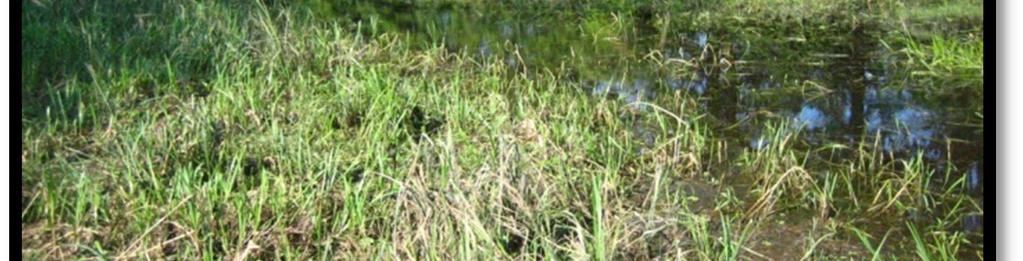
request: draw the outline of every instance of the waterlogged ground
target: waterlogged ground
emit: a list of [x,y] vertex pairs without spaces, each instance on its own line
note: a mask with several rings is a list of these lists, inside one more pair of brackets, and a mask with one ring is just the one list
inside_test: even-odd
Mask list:
[[[122,118],[142,117],[142,127],[117,130],[117,123],[84,124],[63,101],[69,99],[85,105],[90,91],[60,91],[65,85],[120,81],[94,71],[96,60],[83,58],[86,70],[71,65],[62,73],[84,72],[90,78],[51,76],[37,63],[29,89],[31,105],[27,155],[27,179],[23,195],[27,252],[44,258],[154,256],[318,258],[699,259],[785,260],[806,259],[979,259],[983,252],[983,102],[979,2],[888,1],[872,4],[836,1],[818,5],[785,1],[727,1],[720,3],[587,4],[566,2],[482,6],[474,3],[305,1],[301,3],[249,7],[262,14],[237,24],[194,18],[210,25],[210,37],[228,39],[205,48],[167,50],[171,56],[198,60],[141,66],[111,58],[127,68],[179,68],[166,76],[173,84],[138,93],[138,81],[160,86],[161,79],[137,80],[132,72],[122,74],[130,104],[175,104],[151,116],[143,111]],[[96,210],[116,202],[137,205],[147,221],[119,228],[130,217]],[[55,200],[90,196],[53,187],[71,183],[104,196],[66,205]],[[205,32],[181,19],[183,42]],[[155,6],[133,6],[140,25]],[[44,3],[29,12],[58,12],[60,4]],[[214,10],[219,5],[183,5],[182,10]],[[126,199],[138,194],[157,198],[148,203]],[[29,19],[29,24],[47,24],[45,13]],[[97,4],[93,8],[116,14],[120,9]],[[111,164],[114,154],[135,160]],[[27,41],[51,48],[40,36]],[[217,197],[230,202],[227,207],[209,201]],[[67,119],[51,116],[52,110],[67,113]],[[212,62],[201,60],[205,51],[214,54]],[[40,173],[72,173],[71,178]],[[95,239],[113,233],[121,239]],[[183,204],[187,215],[174,211]],[[92,181],[89,173],[104,173]]]
[[[659,33],[657,21],[635,18],[622,36],[590,37],[593,31],[621,25],[590,25],[583,11],[492,9],[482,10],[460,5],[418,6],[398,3],[339,5],[337,19],[348,19],[375,34],[399,34],[425,46],[441,45],[451,52],[466,52],[481,60],[498,60],[512,70],[553,71],[593,97],[615,100],[630,108],[621,120],[641,122],[644,115],[657,113],[650,106],[672,106],[669,96],[694,96],[699,103],[697,112],[714,118],[713,131],[724,132],[723,141],[738,145],[731,148],[760,150],[770,146],[771,135],[787,135],[769,132],[767,121],[786,124],[785,132],[799,132],[798,136],[807,146],[821,148],[870,146],[898,160],[920,156],[940,174],[948,167],[957,169],[951,175],[966,176],[967,189],[978,196],[983,181],[981,168],[983,131],[976,111],[963,108],[980,98],[926,88],[914,88],[918,83],[903,75],[897,75],[899,56],[879,38],[890,29],[861,25],[815,30],[787,37],[742,34],[745,28],[729,28],[731,32],[670,27],[671,32]],[[660,130],[637,123],[632,130],[635,137],[650,146],[656,146],[652,132]],[[814,159],[826,161],[839,156],[829,151]],[[777,53],[801,59],[778,60]],[[963,228],[980,229],[967,221]],[[810,41],[822,44],[802,44]]]

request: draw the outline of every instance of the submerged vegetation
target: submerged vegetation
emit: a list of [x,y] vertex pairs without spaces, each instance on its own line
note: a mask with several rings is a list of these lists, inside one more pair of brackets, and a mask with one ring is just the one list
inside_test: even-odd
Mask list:
[[22,253],[32,259],[414,259],[612,259],[784,260],[803,259],[983,259],[983,66],[982,3],[971,0],[930,0],[525,1],[502,3],[451,1],[89,1],[23,0],[22,122]]

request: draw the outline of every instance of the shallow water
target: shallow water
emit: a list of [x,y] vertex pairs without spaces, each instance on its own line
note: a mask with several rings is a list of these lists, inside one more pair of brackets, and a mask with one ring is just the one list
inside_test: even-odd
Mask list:
[[[507,10],[485,11],[451,6],[420,8],[405,6],[367,4],[352,8],[360,13],[344,17],[365,24],[375,24],[377,33],[405,33],[427,45],[441,44],[452,51],[468,50],[482,59],[499,59],[511,68],[547,69],[567,75],[594,96],[616,99],[642,110],[638,102],[655,100],[658,95],[679,91],[703,98],[705,111],[729,122],[749,122],[766,113],[792,121],[792,129],[802,128],[805,138],[815,143],[828,142],[851,143],[864,131],[870,134],[880,133],[880,146],[887,152],[910,155],[921,150],[929,160],[937,161],[946,155],[945,137],[972,143],[980,141],[977,127],[949,126],[945,123],[962,123],[974,116],[967,111],[948,106],[959,101],[956,96],[909,91],[914,83],[891,84],[888,73],[895,58],[868,34],[846,36],[846,40],[859,45],[851,48],[792,50],[796,55],[834,57],[822,60],[824,64],[748,59],[724,72],[717,65],[689,66],[670,61],[702,62],[710,46],[730,46],[733,62],[743,57],[743,44],[752,41],[701,31],[673,34],[670,41],[657,41],[655,35],[644,35],[642,21],[635,22],[620,38],[588,38],[587,23],[592,23],[585,14],[516,12]],[[812,93],[790,91],[793,84],[811,82],[826,86],[827,90]],[[651,53],[658,53],[668,65],[641,58]],[[751,135],[747,143],[754,145],[759,138]],[[966,164],[981,160],[963,158]],[[784,40],[778,40],[777,45],[785,45]],[[772,43],[761,39],[755,42]]]
[[[724,138],[753,150],[764,148],[771,141],[763,136],[765,122],[785,122],[790,132],[799,132],[802,140],[811,145],[840,144],[851,147],[876,144],[884,152],[896,158],[909,158],[921,152],[926,161],[940,170],[951,163],[967,175],[967,188],[977,196],[983,182],[981,143],[983,136],[981,127],[969,124],[977,117],[960,106],[964,98],[955,94],[930,93],[894,73],[896,57],[866,30],[824,32],[823,38],[834,39],[832,43],[821,45],[799,45],[800,41],[786,38],[749,38],[741,33],[675,28],[661,37],[651,21],[638,18],[622,23],[599,14],[572,12],[495,10],[485,11],[454,6],[438,7],[418,7],[375,4],[360,4],[335,10],[346,10],[338,16],[360,24],[372,34],[403,33],[426,46],[443,46],[452,52],[467,52],[481,59],[501,62],[513,70],[550,71],[577,85],[594,98],[616,100],[641,113],[651,111],[640,102],[656,103],[660,96],[670,97],[676,93],[698,98],[701,110],[720,123],[713,125],[725,132]],[[635,123],[634,134],[643,143],[652,144],[656,132]],[[977,216],[968,216],[962,222],[964,231],[979,231],[981,219]]]

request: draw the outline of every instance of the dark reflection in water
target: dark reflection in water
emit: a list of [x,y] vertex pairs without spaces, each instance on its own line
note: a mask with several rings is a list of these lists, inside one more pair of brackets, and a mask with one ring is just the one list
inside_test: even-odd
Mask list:
[[[870,45],[866,43],[867,37],[864,26],[857,26],[852,32],[849,56],[849,63],[843,75],[849,76],[849,78],[845,78],[845,86],[847,86],[849,104],[845,111],[848,117],[845,122],[851,126],[849,129],[853,135],[859,134],[863,128],[865,106],[864,101],[865,97],[865,81],[871,81],[874,77],[867,77],[873,75],[867,70],[867,63],[869,59],[869,55],[865,47]],[[863,78],[854,78],[854,76],[861,75],[862,70]]]
[[727,81],[720,78],[719,74],[715,74],[716,77],[714,83],[715,83],[710,94],[713,98],[710,100],[708,109],[713,112],[713,115],[726,122],[735,122],[737,118],[739,100],[738,87],[732,84],[728,84]]

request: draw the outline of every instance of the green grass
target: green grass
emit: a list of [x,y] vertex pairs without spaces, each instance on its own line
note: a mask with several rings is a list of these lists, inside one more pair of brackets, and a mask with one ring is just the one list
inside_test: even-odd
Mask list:
[[977,91],[983,82],[983,41],[977,37],[968,37],[962,41],[938,36],[930,40],[928,46],[912,40],[904,40],[907,46],[902,50],[908,58],[906,67],[913,68],[910,73],[918,80],[930,80],[923,83],[939,83],[930,86],[947,86],[944,88],[966,88]]
[[[715,128],[718,123],[700,109],[699,98],[677,93],[646,101],[650,111],[625,119],[637,110],[619,101],[595,96],[556,70],[515,71],[496,59],[480,59],[469,51],[450,52],[436,43],[433,47],[382,27],[319,18],[307,5],[232,1],[39,1],[23,1],[23,92],[22,251],[29,259],[462,259],[648,259],[851,258],[974,258],[983,253],[983,244],[957,230],[964,215],[983,211],[966,192],[962,171],[951,165],[942,169],[946,180],[936,178],[937,168],[916,158],[893,158],[875,144],[817,147],[799,141],[803,133],[784,120],[763,122],[767,146],[756,151]],[[982,39],[950,35],[921,40],[910,36],[891,36],[892,49],[904,50],[903,67],[911,76],[960,88],[982,80]],[[782,28],[749,29],[756,17],[806,11],[809,17],[841,10],[855,0],[818,3],[794,1],[727,1],[717,11],[733,15],[717,17],[707,2],[686,3],[707,10],[670,16],[664,32],[705,22],[708,27],[738,26],[744,34],[771,37],[793,32]],[[626,37],[633,22],[625,12],[592,13],[580,29],[595,38]],[[654,143],[648,144],[632,130],[637,124],[652,130]],[[608,2],[600,8],[641,8],[624,2]],[[910,214],[933,218],[904,222],[896,218]],[[900,10],[899,1],[879,1],[879,6]],[[783,53],[777,59],[804,59],[800,53]],[[826,153],[848,155],[842,160],[824,160]],[[777,4],[781,13],[766,10]]]

